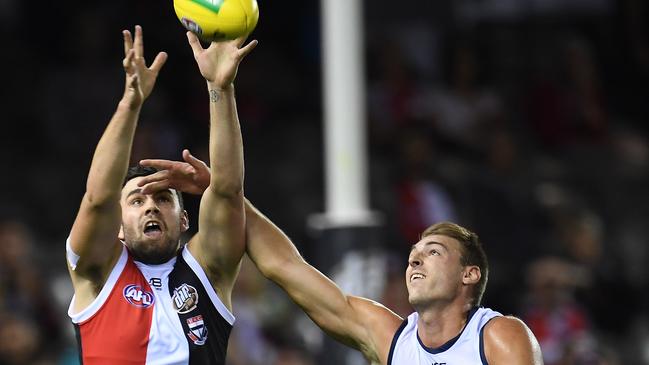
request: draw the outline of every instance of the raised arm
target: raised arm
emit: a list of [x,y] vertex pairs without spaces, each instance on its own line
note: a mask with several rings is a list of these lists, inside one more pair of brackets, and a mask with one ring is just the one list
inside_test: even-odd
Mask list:
[[245,215],[243,201],[243,190],[244,168],[242,138],[237,114],[233,83],[240,61],[257,45],[255,40],[242,48],[238,48],[244,43],[245,38],[222,42],[212,42],[208,49],[204,49],[195,35],[187,31],[188,40],[202,76],[206,79],[209,94],[210,122],[209,152],[212,172],[209,186],[203,195],[200,203],[198,232],[189,243],[189,250],[205,270],[212,284],[223,302],[231,309],[231,291],[238,272],[240,261],[245,249]]
[[[246,200],[246,222],[247,252],[264,276],[279,284],[298,305],[304,309],[317,325],[334,338],[362,352],[372,362],[386,363],[392,338],[403,319],[381,305],[366,299],[343,294],[338,286],[305,261],[286,235]],[[184,162],[161,160],[143,160],[140,164],[155,167],[161,171],[143,178],[140,182],[144,192],[149,193],[159,189],[172,188],[187,192],[200,194],[207,186],[209,179],[209,170],[204,163],[184,150],[183,156]]]
[[288,237],[266,217],[246,200],[246,215],[247,253],[265,277],[273,281],[283,288],[295,303],[299,305],[318,326],[335,339],[362,352],[366,358],[372,362],[386,363],[392,338],[402,322],[400,317],[382,305],[368,299],[345,295],[336,284],[304,260]]
[[123,31],[125,57],[122,63],[126,74],[125,90],[116,110],[97,146],[92,161],[86,185],[86,190],[70,234],[71,251],[79,257],[76,267],[69,266],[76,296],[75,305],[78,309],[84,308],[96,297],[120,251],[118,236],[121,220],[120,198],[122,185],[128,167],[133,139],[141,106],[152,90],[160,70],[168,57],[163,51],[157,55],[151,67],[147,68],[143,54],[142,28],[136,25],[134,41],[129,31]]

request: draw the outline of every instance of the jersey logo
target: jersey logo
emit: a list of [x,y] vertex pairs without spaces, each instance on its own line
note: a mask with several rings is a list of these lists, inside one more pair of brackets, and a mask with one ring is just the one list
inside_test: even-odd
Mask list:
[[198,301],[198,294],[197,290],[193,287],[187,284],[183,283],[180,287],[174,289],[172,299],[175,310],[180,314],[188,313],[196,308]]
[[137,307],[142,308],[147,308],[154,304],[155,299],[154,296],[151,292],[145,290],[139,285],[131,284],[124,287],[123,294],[124,298],[131,304]]
[[202,315],[198,315],[187,319],[187,323],[190,331],[187,334],[194,344],[199,346],[204,345],[207,339],[208,334],[208,330],[204,323]]
[[162,288],[162,280],[159,278],[153,277],[148,281],[149,283],[149,284],[157,290],[161,290]]

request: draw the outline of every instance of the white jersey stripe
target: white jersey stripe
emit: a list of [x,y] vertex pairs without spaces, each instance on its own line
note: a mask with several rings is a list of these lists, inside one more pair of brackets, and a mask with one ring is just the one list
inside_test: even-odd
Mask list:
[[183,257],[189,266],[199,279],[219,314],[231,325],[233,325],[235,321],[235,317],[223,303],[218,296],[212,285],[208,279],[204,271],[188,249],[188,245],[185,245],[182,252]]

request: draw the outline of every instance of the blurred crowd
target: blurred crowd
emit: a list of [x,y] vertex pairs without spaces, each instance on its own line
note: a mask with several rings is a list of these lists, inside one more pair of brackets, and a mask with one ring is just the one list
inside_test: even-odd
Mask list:
[[[370,191],[372,208],[386,216],[382,227],[384,260],[377,262],[382,293],[374,297],[404,317],[410,313],[403,274],[409,248],[430,223],[453,220],[479,233],[492,265],[483,305],[523,318],[540,341],[546,365],[649,365],[649,5],[643,0],[530,0],[378,1],[365,1],[365,23]],[[76,365],[75,333],[65,313],[73,292],[65,269],[64,244],[82,195],[93,149],[117,102],[123,86],[120,30],[142,24],[148,53],[165,50],[171,55],[152,96],[144,107],[133,152],[133,162],[145,157],[179,159],[182,147],[205,159],[208,139],[207,94],[170,2],[116,0],[110,3],[48,2],[36,5],[16,0],[1,0],[0,27],[4,36],[2,119],[0,153],[9,157],[0,191],[0,365]],[[314,240],[306,226],[307,216],[324,210],[319,21],[318,1],[258,2],[262,15],[254,35],[261,43],[240,68],[236,89],[246,155],[246,196],[290,235],[307,258],[316,262]],[[322,334],[278,288],[264,279],[246,258],[235,292],[234,311],[237,321],[230,340],[228,365],[260,364],[311,365],[326,363]],[[189,216],[196,217],[198,198],[188,197]]]

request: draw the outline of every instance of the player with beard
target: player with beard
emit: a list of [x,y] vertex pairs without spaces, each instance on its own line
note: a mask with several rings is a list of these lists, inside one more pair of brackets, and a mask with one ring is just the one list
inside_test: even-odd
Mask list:
[[233,85],[239,63],[256,46],[256,40],[241,48],[245,39],[215,43],[204,49],[194,34],[186,33],[200,72],[207,82],[210,110],[209,156],[214,170],[200,204],[198,233],[186,244],[181,244],[180,237],[189,227],[188,213],[183,209],[181,193],[173,189],[159,190],[152,194],[144,193],[138,184],[145,176],[155,173],[156,169],[139,167],[128,168],[133,140],[142,104],[153,90],[158,74],[167,59],[166,53],[160,52],[148,68],[144,60],[142,29],[136,25],[134,38],[129,31],[123,31],[125,56],[123,64],[126,75],[126,86],[116,111],[97,145],[88,176],[85,193],[66,245],[68,267],[75,293],[68,312],[76,328],[81,364],[224,364],[229,333],[233,324],[231,294],[244,250],[245,217],[243,193],[243,151]]

